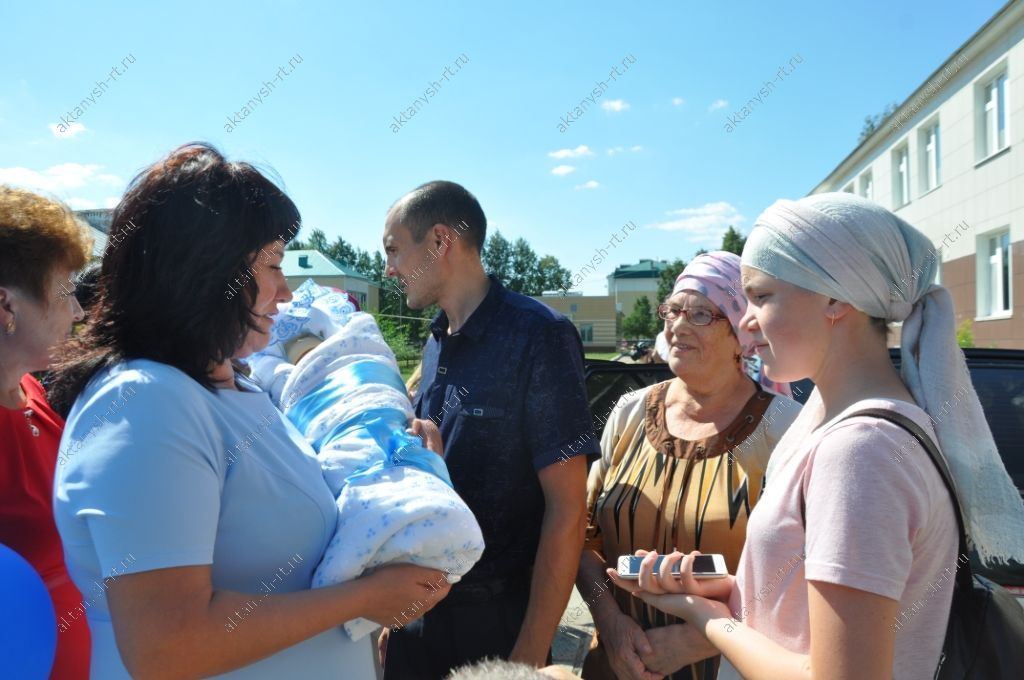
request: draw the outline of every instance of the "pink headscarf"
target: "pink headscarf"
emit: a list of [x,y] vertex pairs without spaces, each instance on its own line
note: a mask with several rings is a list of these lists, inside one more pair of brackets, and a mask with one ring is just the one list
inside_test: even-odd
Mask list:
[[750,360],[753,356],[754,336],[745,328],[740,327],[740,321],[747,309],[747,300],[742,292],[739,255],[726,251],[716,251],[695,257],[677,277],[672,293],[674,295],[683,291],[699,293],[709,299],[728,319],[739,342],[745,371],[768,391],[789,397],[793,394],[788,383],[777,383],[767,378],[756,361]]

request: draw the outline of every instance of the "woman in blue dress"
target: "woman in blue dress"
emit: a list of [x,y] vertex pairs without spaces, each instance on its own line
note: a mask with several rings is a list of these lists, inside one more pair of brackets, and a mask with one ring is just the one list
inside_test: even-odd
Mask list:
[[75,339],[50,391],[56,407],[69,414],[58,457],[54,508],[70,574],[84,596],[82,611],[93,631],[92,678],[138,677],[323,678],[375,678],[371,636],[352,643],[339,625],[358,616],[385,623],[417,602],[419,616],[448,592],[443,573],[410,565],[387,566],[347,583],[310,591],[311,575],[335,529],[338,510],[311,448],[256,385],[234,370],[232,361],[264,348],[277,304],[291,299],[281,268],[285,245],[298,231],[300,213],[289,198],[248,163],[230,163],[211,146],[191,143],[136,176],[115,211],[99,282],[100,296],[85,332]]

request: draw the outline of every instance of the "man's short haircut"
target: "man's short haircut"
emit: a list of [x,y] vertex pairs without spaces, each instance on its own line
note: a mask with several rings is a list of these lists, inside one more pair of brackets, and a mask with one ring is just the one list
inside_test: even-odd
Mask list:
[[465,239],[479,251],[482,251],[486,236],[486,217],[477,199],[462,186],[454,182],[437,180],[426,183],[414,189],[396,203],[397,208],[394,217],[398,223],[409,229],[416,243],[422,242],[434,224],[445,224],[455,230],[459,237]]

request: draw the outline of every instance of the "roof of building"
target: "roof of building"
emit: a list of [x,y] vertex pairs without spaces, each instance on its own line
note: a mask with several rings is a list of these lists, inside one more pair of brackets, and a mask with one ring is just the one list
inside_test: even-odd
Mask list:
[[108,241],[108,236],[106,234],[95,227],[90,225],[89,230],[94,242],[93,241],[92,254],[93,258],[102,258]]
[[614,279],[637,278],[658,278],[661,272],[665,270],[670,266],[668,262],[663,260],[642,259],[637,264],[627,265],[620,265],[609,277]]
[[319,251],[310,249],[302,249],[298,250],[285,250],[282,266],[285,277],[344,277],[355,278],[369,281],[370,279],[350,265],[343,264]]
[[883,143],[890,136],[889,123],[928,88],[930,92],[937,77],[944,74],[950,67],[956,65],[956,72],[960,71],[958,63],[970,53],[981,53],[986,47],[983,43],[991,31],[1007,30],[1007,25],[1013,25],[1024,11],[1024,6],[1015,0],[1010,0],[957,49],[906,98],[888,118],[878,124],[873,133],[856,145],[846,157],[821,181],[808,194],[813,194],[829,189],[845,172],[845,168],[855,160],[859,162],[877,146],[884,147]]
[[78,210],[74,211],[77,216],[84,220],[95,229],[105,234],[109,233],[109,231],[112,221],[112,217],[113,209],[100,209]]

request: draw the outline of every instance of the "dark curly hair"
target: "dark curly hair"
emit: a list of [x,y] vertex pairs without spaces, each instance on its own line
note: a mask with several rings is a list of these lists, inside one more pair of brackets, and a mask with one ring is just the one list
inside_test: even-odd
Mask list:
[[[210,390],[214,388],[207,373],[211,364],[230,359],[238,350],[250,329],[257,329],[251,309],[257,293],[255,278],[247,275],[259,249],[279,239],[287,244],[299,230],[300,214],[294,203],[282,190],[247,162],[229,162],[213,145],[190,142],[135,176],[112,215],[111,239],[104,254],[98,287],[99,293],[83,333],[70,340],[56,369],[48,397],[56,409],[64,415],[97,371],[127,359],[146,358],[176,367]],[[230,292],[229,284],[239,279],[245,280],[238,296]]]

